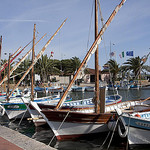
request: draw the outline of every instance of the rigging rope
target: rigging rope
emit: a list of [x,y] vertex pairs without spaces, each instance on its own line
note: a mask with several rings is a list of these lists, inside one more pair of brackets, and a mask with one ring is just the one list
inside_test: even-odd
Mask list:
[[[99,11],[101,23],[102,23],[102,28],[104,25],[104,21],[101,9],[100,4],[100,0],[98,0]],[[104,35],[103,33],[102,37],[103,35],[103,42],[106,56],[106,60],[110,60],[108,58],[106,46]],[[112,84],[112,76],[110,70],[110,66],[108,68],[110,77],[110,81]],[[113,95],[115,95],[115,90],[114,85],[112,85],[113,87]]]
[[89,46],[90,34],[92,21],[93,12],[94,4],[94,0],[93,1],[92,8],[90,21],[89,31],[88,36],[87,48],[87,52],[89,48],[88,49]]

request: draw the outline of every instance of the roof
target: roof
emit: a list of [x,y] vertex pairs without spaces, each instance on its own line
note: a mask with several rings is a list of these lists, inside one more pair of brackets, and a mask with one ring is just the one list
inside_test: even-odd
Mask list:
[[[87,72],[91,75],[95,75],[95,69],[87,68]],[[99,74],[101,74],[101,71],[99,69]]]
[[[87,68],[87,70],[88,74],[93,75],[95,75],[95,69]],[[99,74],[109,74],[109,72],[107,71],[103,71],[99,70]]]

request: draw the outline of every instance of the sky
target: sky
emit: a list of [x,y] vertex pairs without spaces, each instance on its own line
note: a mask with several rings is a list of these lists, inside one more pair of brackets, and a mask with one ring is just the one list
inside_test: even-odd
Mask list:
[[[40,51],[47,41],[54,33],[64,20],[68,18],[66,22],[57,35],[56,35],[47,48],[44,53],[50,56],[52,50],[54,52],[53,59],[69,59],[73,57],[78,57],[82,62],[88,50],[94,41],[94,0],[12,0],[1,0],[0,11],[1,9],[0,18],[0,35],[2,35],[2,59],[8,59],[8,52],[12,54],[21,46],[23,48],[27,44],[33,39],[33,28],[36,23],[36,41],[47,32],[47,35],[35,48],[36,55]],[[121,65],[128,59],[132,57],[119,58],[119,56],[122,52],[133,51],[134,53],[134,57],[138,56],[142,57],[150,52],[150,0],[127,0],[123,6],[117,14],[114,19],[108,27],[103,36],[103,39],[99,46],[99,65],[102,67],[109,60],[109,56],[110,50],[115,53],[114,59]],[[122,0],[100,0],[100,5],[104,22],[105,23],[114,9]],[[94,54],[88,63],[88,68],[94,68]],[[31,43],[22,53],[20,57],[26,54],[26,52],[32,47]],[[99,20],[99,31],[103,25]],[[149,58],[146,65],[150,65],[150,60]],[[5,52],[7,55],[4,55]]]

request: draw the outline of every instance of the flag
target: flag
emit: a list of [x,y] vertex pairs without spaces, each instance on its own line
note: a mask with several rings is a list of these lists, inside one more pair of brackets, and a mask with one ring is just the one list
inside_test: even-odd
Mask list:
[[126,56],[133,56],[133,51],[127,51],[126,54]]
[[124,58],[124,50],[122,53],[122,57]]
[[52,50],[51,53],[50,57],[53,57],[54,52]]
[[122,56],[123,55],[119,54],[120,58],[122,58]]
[[110,52],[110,56],[112,57],[115,56],[115,52]]

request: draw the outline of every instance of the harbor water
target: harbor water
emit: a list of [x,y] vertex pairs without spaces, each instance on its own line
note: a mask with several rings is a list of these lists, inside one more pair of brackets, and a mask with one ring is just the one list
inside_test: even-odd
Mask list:
[[[64,141],[57,141],[55,137],[53,141],[52,140],[51,146],[57,149],[62,150],[92,150],[107,149],[109,144],[110,144],[109,149],[114,150],[118,150],[122,149],[123,150],[128,149],[127,144],[127,139],[121,139],[116,133],[113,137],[111,142],[111,139],[112,133],[109,133],[109,137],[107,132],[107,134],[106,134],[102,134],[95,136],[88,137],[83,139]],[[34,124],[30,121],[24,119],[23,121],[17,120],[13,120],[10,122],[6,116],[0,118],[1,125],[3,125],[15,130],[32,138],[38,141],[42,142],[46,144],[49,144],[53,136],[54,136],[52,131],[51,130],[48,126],[46,126],[35,128]],[[118,93],[123,97],[122,101],[132,100],[137,99],[144,99],[149,97],[150,95],[150,87],[146,87],[148,88],[136,90],[138,89],[126,90],[118,90]],[[94,96],[94,92],[70,92],[70,97],[74,100],[92,97]],[[135,146],[137,147],[132,147],[131,149],[141,150],[141,146]],[[113,91],[107,91],[106,94],[111,95],[115,93],[117,93]],[[142,150],[144,149],[147,150],[150,148],[146,146],[142,146]],[[38,96],[44,96],[44,93],[38,93]],[[107,140],[106,139],[107,135],[108,137]],[[106,141],[104,144],[105,139]]]

